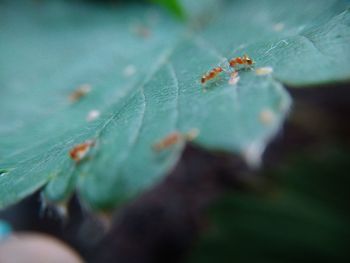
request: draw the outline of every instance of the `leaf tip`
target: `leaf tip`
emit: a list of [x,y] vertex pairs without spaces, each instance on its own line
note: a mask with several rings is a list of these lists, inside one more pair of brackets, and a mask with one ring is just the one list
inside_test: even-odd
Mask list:
[[248,165],[249,166],[254,169],[258,169],[261,165],[262,161],[262,155],[265,149],[265,146],[261,143],[256,142],[252,142],[244,149],[242,153],[243,157]]

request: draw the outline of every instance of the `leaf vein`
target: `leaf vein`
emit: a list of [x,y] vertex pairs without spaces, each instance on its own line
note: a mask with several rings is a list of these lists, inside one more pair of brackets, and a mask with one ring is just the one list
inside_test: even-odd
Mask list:
[[179,127],[179,119],[180,113],[179,102],[180,92],[180,88],[177,75],[173,64],[171,61],[169,61],[168,68],[169,71],[172,78],[173,78],[176,89],[176,93],[175,114],[175,121],[174,125],[175,129],[178,129]]

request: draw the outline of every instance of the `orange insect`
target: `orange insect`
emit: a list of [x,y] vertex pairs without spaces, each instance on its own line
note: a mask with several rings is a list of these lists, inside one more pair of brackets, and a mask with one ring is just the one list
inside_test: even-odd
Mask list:
[[251,66],[254,62],[248,55],[244,54],[242,57],[238,57],[234,58],[229,61],[230,67],[231,67],[235,68],[238,64],[239,65]]
[[203,75],[201,79],[201,83],[203,84],[209,80],[213,79],[214,78],[223,71],[222,67],[217,67],[213,69],[209,72]]
[[88,140],[80,144],[74,146],[69,152],[70,157],[77,163],[78,163],[87,155],[91,148],[91,147],[95,145],[95,142],[91,140]]
[[198,129],[193,129],[188,132],[184,134],[181,133],[176,131],[171,133],[161,140],[155,144],[153,145],[153,149],[157,151],[158,151],[171,147],[171,146],[181,142],[190,141],[194,140],[198,135],[199,133]]
[[154,150],[155,150],[159,151],[163,149],[168,148],[173,145],[177,143],[182,140],[183,137],[181,133],[177,132],[172,132],[164,138],[155,144],[153,146]]

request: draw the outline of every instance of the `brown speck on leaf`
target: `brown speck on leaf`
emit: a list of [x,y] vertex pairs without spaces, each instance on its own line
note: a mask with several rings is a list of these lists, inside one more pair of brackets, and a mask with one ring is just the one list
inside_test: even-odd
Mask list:
[[75,102],[79,101],[82,97],[86,96],[91,90],[91,86],[88,84],[84,84],[80,86],[74,91],[69,95],[69,99],[71,102]]
[[194,128],[183,134],[177,131],[175,131],[169,134],[165,137],[153,145],[153,149],[157,151],[160,151],[168,148],[178,143],[183,143],[187,141],[193,141],[199,134],[199,130],[196,128]]

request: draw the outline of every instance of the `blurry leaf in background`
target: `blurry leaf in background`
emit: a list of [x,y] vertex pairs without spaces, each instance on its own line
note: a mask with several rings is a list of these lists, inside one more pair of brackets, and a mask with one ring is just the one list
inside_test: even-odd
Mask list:
[[[175,20],[158,8],[135,3],[110,6],[54,1],[3,1],[0,11],[0,76],[1,96],[0,137],[0,208],[12,204],[45,185],[45,198],[52,202],[66,202],[76,189],[84,204],[96,209],[109,209],[159,182],[176,163],[183,149],[183,142],[160,152],[151,149],[154,144],[175,130],[186,133],[195,128],[199,130],[199,135],[193,142],[210,150],[218,150],[241,154],[250,164],[257,165],[267,144],[278,131],[290,107],[290,97],[283,88],[282,81],[295,86],[349,80],[350,63],[349,41],[350,37],[348,4],[343,1],[303,1],[283,2],[275,0],[263,1],[180,1],[190,20],[187,25]],[[258,74],[253,70],[240,70],[238,83],[233,84],[228,75],[224,73],[204,87],[200,83],[201,75],[218,65],[228,68],[228,59],[248,53],[256,61],[255,68],[270,68],[269,74]],[[88,140],[96,141],[85,160],[78,165],[69,157],[70,150]]]
[[164,7],[165,8],[172,14],[176,17],[181,19],[185,19],[185,12],[183,7],[181,3],[180,4],[178,0],[75,0],[78,1],[85,2],[83,1],[98,3],[107,4],[118,3],[116,4],[125,3],[123,4],[128,3],[134,2],[135,4],[136,2],[143,3],[152,3],[157,4]]
[[210,225],[188,262],[250,262],[349,262],[350,256],[349,246],[350,240],[350,215],[349,206],[350,194],[348,188],[350,181],[348,174],[350,167],[350,156],[348,151],[334,149],[323,152],[315,157],[300,155],[291,159],[284,167],[271,173],[279,182],[273,191],[263,195],[254,195],[235,193],[217,202],[210,211]]
[[150,0],[150,1],[158,4],[165,7],[166,8],[172,13],[176,16],[181,19],[184,19],[185,17],[185,13],[183,8],[181,4],[178,0]]

